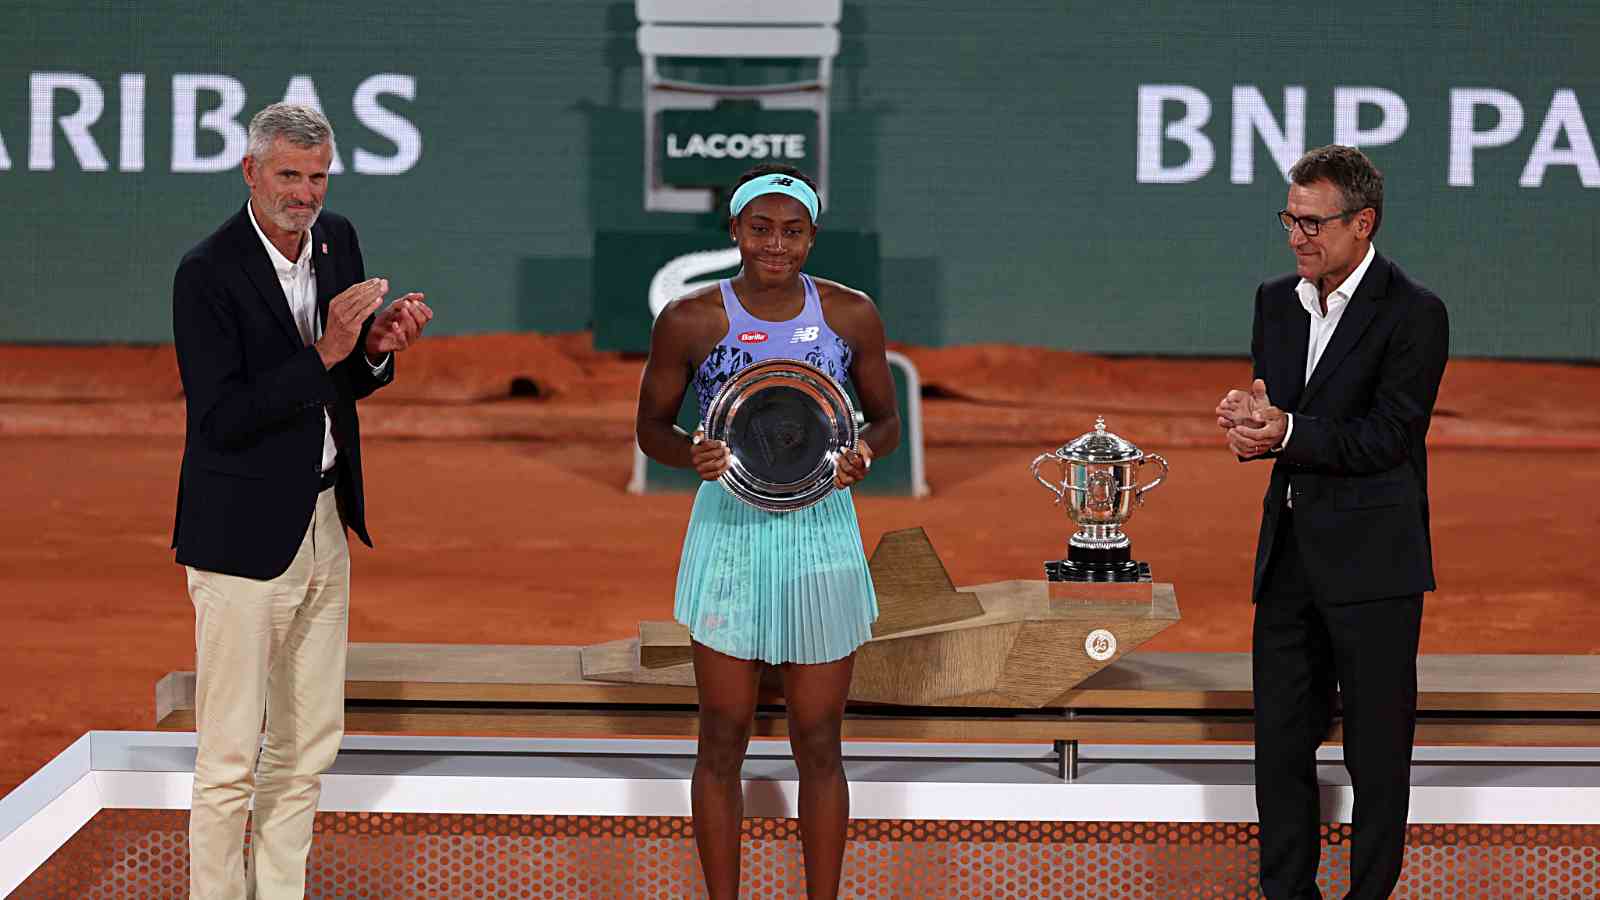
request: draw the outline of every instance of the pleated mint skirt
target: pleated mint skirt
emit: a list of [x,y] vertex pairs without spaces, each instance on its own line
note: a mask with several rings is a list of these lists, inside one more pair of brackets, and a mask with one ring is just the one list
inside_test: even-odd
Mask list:
[[698,490],[685,537],[677,580],[674,616],[698,642],[726,655],[769,663],[817,664],[842,659],[868,640],[879,610],[849,489],[835,491],[810,508],[786,513],[768,513],[741,503],[716,482],[704,482]]

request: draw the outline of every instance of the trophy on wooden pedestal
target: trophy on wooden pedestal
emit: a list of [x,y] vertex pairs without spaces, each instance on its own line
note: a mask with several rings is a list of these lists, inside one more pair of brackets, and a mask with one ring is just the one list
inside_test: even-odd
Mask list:
[[[1161,484],[1170,472],[1166,459],[1157,454],[1148,453],[1106,429],[1104,417],[1097,417],[1094,430],[1034,459],[1030,468],[1036,480],[1055,495],[1056,501],[1079,528],[1068,540],[1066,558],[1045,562],[1046,577],[1051,583],[1082,582],[1150,583],[1149,564],[1132,559],[1130,540],[1121,528],[1142,504],[1144,495]],[[1136,484],[1141,467],[1152,462],[1161,466],[1161,474],[1148,484]],[[1040,472],[1041,466],[1053,463],[1060,468],[1057,480],[1046,479]]]

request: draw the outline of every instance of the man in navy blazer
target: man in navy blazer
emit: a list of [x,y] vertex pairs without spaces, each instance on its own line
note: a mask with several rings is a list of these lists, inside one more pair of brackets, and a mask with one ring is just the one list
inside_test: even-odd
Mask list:
[[1434,589],[1427,482],[1426,436],[1448,354],[1448,320],[1443,302],[1372,247],[1383,216],[1383,176],[1365,155],[1353,147],[1331,146],[1309,151],[1291,168],[1287,208],[1278,215],[1296,259],[1296,273],[1263,283],[1256,292],[1252,352],[1255,379],[1249,390],[1230,390],[1215,411],[1230,448],[1241,460],[1273,460],[1255,561],[1253,659],[1257,802],[1260,821],[1261,886],[1268,899],[1320,897],[1315,881],[1320,851],[1316,753],[1337,711],[1343,722],[1345,760],[1354,792],[1350,898],[1387,898],[1401,875],[1408,807],[1409,773],[1416,713],[1416,661],[1424,592]]
[[[301,898],[321,774],[332,762],[343,734],[343,687],[349,587],[348,527],[368,544],[356,402],[394,379],[394,354],[417,340],[432,315],[421,294],[407,294],[379,313],[388,286],[384,278],[367,279],[357,235],[349,220],[322,210],[334,147],[332,129],[319,111],[301,106],[274,103],[252,118],[242,170],[251,195],[242,209],[185,255],[174,278],[173,305],[175,348],[186,401],[186,430],[173,543],[185,571],[196,618],[196,722],[198,741],[190,825],[192,898]],[[246,867],[242,851],[244,823],[253,798],[252,858]]]

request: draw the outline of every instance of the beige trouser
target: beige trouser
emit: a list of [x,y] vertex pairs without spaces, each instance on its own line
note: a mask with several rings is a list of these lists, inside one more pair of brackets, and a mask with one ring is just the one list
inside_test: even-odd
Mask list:
[[[189,594],[195,607],[197,670],[195,709],[198,744],[190,819],[191,900],[302,898],[321,775],[333,763],[342,737],[349,584],[349,550],[332,488],[321,492],[302,544],[286,572],[268,582],[187,568]],[[243,861],[244,825],[253,793],[254,813],[249,873]],[[265,712],[265,741],[260,740]]]

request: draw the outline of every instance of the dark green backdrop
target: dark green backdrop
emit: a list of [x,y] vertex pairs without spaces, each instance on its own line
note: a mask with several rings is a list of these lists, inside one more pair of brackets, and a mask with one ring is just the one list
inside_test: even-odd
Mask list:
[[[1400,139],[1368,150],[1388,174],[1388,214],[1378,244],[1450,303],[1457,354],[1594,359],[1600,352],[1596,298],[1600,175],[1573,164],[1550,165],[1539,187],[1518,184],[1558,91],[1575,103],[1552,146],[1581,156],[1600,117],[1600,13],[1592,2],[1377,3],[1328,4],[1128,2],[878,0],[846,3],[833,100],[829,228],[880,236],[882,295],[892,338],[923,343],[1022,342],[1099,352],[1245,353],[1252,287],[1290,264],[1272,213],[1283,205],[1284,183],[1261,136],[1249,138],[1254,164],[1246,184],[1232,179],[1235,86],[1256,89],[1281,128],[1287,87],[1305,89],[1305,146],[1332,140],[1336,87],[1381,87],[1404,99],[1409,123]],[[692,231],[717,225],[710,216],[643,213],[640,77],[632,3],[485,0],[459,7],[403,2],[67,3],[15,0],[0,7],[0,143],[0,341],[168,340],[170,275],[180,254],[235,209],[245,196],[238,173],[172,173],[174,74],[224,74],[244,85],[247,114],[282,95],[294,76],[309,76],[337,129],[346,173],[335,177],[329,204],[358,223],[370,269],[431,296],[442,333],[590,328],[595,233],[622,230]],[[1137,153],[1141,85],[1189,85],[1207,98],[1214,163],[1189,183],[1139,183]],[[48,129],[53,169],[31,170],[30,85],[39,73],[79,73],[101,88],[106,108],[89,130],[110,170],[86,172],[59,126]],[[415,97],[379,101],[421,133],[421,157],[402,175],[357,174],[354,151],[392,157],[396,145],[353,113],[356,86],[379,72],[414,77]],[[1494,128],[1493,110],[1451,123],[1451,90],[1499,89],[1519,102],[1525,120],[1503,145],[1476,149],[1471,187],[1450,184],[1451,133]],[[122,75],[144,76],[143,171],[120,171]],[[1163,165],[1178,166],[1189,153],[1179,140],[1160,144]],[[75,109],[73,94],[55,92],[57,118]],[[201,152],[217,152],[222,142],[202,133]],[[1374,129],[1379,113],[1368,107],[1359,124]],[[1167,103],[1166,123],[1184,111]]]

